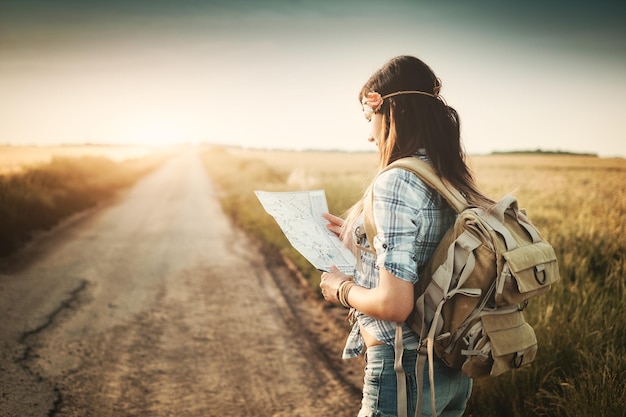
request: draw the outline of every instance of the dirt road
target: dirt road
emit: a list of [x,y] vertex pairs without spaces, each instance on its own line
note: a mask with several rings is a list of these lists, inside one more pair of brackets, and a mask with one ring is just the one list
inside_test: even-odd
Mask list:
[[172,159],[108,205],[78,216],[33,243],[0,271],[0,417],[53,416],[57,417],[164,416],[354,416],[358,408],[362,361],[343,362],[338,358],[346,330],[336,318],[338,310],[326,308],[303,289],[286,267],[265,268],[263,256],[241,233],[233,229],[221,210],[213,188],[196,154],[187,153]]

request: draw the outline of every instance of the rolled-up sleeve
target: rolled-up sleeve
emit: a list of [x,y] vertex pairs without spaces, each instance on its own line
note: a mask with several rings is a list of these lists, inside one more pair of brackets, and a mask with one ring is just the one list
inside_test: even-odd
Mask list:
[[401,279],[415,283],[418,279],[417,272],[416,240],[423,226],[423,220],[420,212],[424,203],[424,195],[429,192],[419,180],[419,187],[415,186],[414,174],[402,169],[392,169],[379,176],[376,180],[373,191],[373,213],[377,232],[373,242],[377,255],[376,266],[385,269]]
[[[373,191],[373,214],[376,225],[376,234],[373,245],[377,255],[376,267],[386,269],[398,278],[415,283],[418,279],[418,268],[428,262],[446,229],[454,222],[455,214],[443,201],[437,192],[431,189],[413,173],[399,168],[384,172],[375,180]],[[441,210],[446,206],[448,210]]]

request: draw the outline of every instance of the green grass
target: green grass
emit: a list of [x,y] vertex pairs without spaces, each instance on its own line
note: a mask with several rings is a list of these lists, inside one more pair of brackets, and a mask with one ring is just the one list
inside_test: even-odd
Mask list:
[[[566,156],[490,156],[473,158],[471,162],[483,189],[496,199],[509,192],[516,195],[542,233],[554,245],[559,261],[561,279],[548,293],[532,300],[525,313],[527,321],[535,328],[539,344],[537,358],[531,366],[496,377],[477,380],[466,414],[478,417],[519,417],[552,416],[563,417],[624,416],[626,408],[626,238],[626,190],[623,184],[626,171],[626,161]],[[293,153],[278,160],[272,153],[219,151],[204,153],[205,164],[222,191],[222,202],[226,212],[238,226],[262,241],[270,263],[286,255],[301,269],[316,292],[320,274],[292,249],[273,219],[265,213],[253,193],[253,189],[280,190],[299,189],[287,180],[294,171],[308,166],[307,173],[316,180],[307,188],[325,188],[332,213],[341,213],[355,201],[363,190],[365,179],[373,167],[366,164],[360,170],[345,166],[337,168],[338,162],[358,157],[344,154],[330,163],[331,155],[310,155]]]

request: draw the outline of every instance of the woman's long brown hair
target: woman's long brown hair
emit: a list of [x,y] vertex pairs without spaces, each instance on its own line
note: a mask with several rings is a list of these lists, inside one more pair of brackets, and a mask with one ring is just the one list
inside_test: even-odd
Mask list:
[[[402,94],[386,98],[378,112],[383,116],[382,131],[379,137],[380,158],[379,163],[379,171],[397,159],[413,155],[424,149],[438,175],[452,185],[465,196],[470,204],[483,206],[493,204],[491,200],[479,191],[466,161],[460,137],[460,119],[455,109],[447,105],[439,93],[441,83],[429,66],[419,59],[411,56],[399,56],[392,59],[372,75],[359,92],[359,103],[369,92],[377,92],[382,96],[401,91],[421,91],[437,97],[420,94]],[[363,209],[361,200],[349,212],[344,231],[344,238],[350,239],[350,230]]]

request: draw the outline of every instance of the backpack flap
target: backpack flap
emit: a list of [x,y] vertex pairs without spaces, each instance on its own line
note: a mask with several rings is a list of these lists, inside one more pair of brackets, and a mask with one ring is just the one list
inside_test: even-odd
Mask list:
[[512,313],[504,315],[487,315],[482,318],[484,329],[491,342],[492,354],[494,361],[493,367],[491,371],[491,376],[496,376],[509,370],[519,368],[532,362],[536,356],[537,348],[537,341],[534,330],[525,320],[521,311],[517,310]]
[[461,369],[464,374],[474,378],[499,375],[509,370],[515,369],[530,364],[535,358],[537,350],[537,340],[533,329],[525,320],[521,311],[516,309],[504,314],[500,311],[496,313],[483,315],[468,336],[469,345],[467,349],[461,352],[467,358]]
[[513,305],[521,303],[532,297],[540,295],[548,291],[553,283],[559,281],[559,270],[555,251],[551,245],[543,241],[517,248],[502,254],[505,262],[497,284],[496,303],[499,306]]

